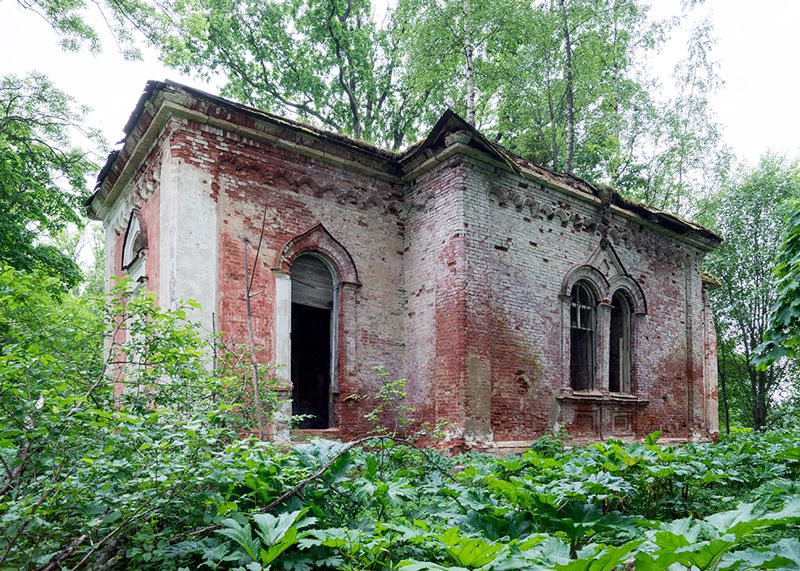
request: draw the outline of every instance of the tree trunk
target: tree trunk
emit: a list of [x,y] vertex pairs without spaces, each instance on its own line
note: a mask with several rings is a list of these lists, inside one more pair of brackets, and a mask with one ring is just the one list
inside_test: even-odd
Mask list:
[[263,440],[265,436],[265,430],[260,399],[260,388],[258,364],[256,355],[251,304],[251,296],[249,275],[248,250],[248,243],[246,239],[243,241],[244,251],[244,256],[243,260],[244,264],[245,291],[246,301],[246,311],[249,339],[249,351],[253,369],[252,373],[252,377],[255,411],[257,420],[259,439]]
[[726,377],[724,373],[719,376],[721,389],[723,410],[724,418],[723,416],[725,429],[726,434],[730,434],[730,418],[728,398],[727,390]]
[[761,430],[766,427],[767,416],[768,400],[766,385],[766,372],[755,370],[754,367],[748,367],[750,379],[750,398],[753,430]]
[[753,427],[760,430],[766,428],[767,422],[768,397],[767,390],[767,372],[758,370],[756,373],[757,385],[756,383],[757,393],[758,411],[759,413],[757,426]]
[[[723,417],[726,434],[730,434],[730,408],[729,397],[727,387],[727,378],[726,373],[729,369],[727,365],[728,361],[727,357],[728,353],[727,348],[728,346],[724,339],[719,343],[718,364],[718,375],[720,383],[723,411]],[[719,325],[715,318],[715,330],[719,331]],[[731,367],[735,366],[735,361],[729,364]],[[735,356],[731,353],[731,359],[735,359]]]
[[565,92],[566,114],[566,129],[567,151],[565,170],[567,174],[572,174],[573,170],[574,154],[574,116],[575,112],[574,107],[574,75],[572,57],[572,46],[569,25],[568,8],[565,0],[560,0],[560,4],[563,27],[563,36],[565,47],[565,63],[566,81]]
[[[546,80],[547,88],[547,94],[548,108],[550,123],[550,131],[551,139],[550,144],[551,148],[550,167],[554,170],[558,170],[558,150],[557,131],[556,127],[557,123],[557,119],[554,105],[552,87],[549,73]],[[548,70],[550,65],[549,56],[546,56],[547,60]]]
[[727,384],[725,380],[725,375],[723,375],[719,378],[722,382],[722,411],[724,415],[725,425],[725,434],[731,434],[731,413],[730,404],[728,404],[728,388]]
[[467,120],[471,125],[475,126],[475,98],[474,75],[473,61],[474,49],[470,33],[471,19],[471,11],[470,0],[464,0],[464,45],[466,65],[465,73],[466,77],[466,98]]

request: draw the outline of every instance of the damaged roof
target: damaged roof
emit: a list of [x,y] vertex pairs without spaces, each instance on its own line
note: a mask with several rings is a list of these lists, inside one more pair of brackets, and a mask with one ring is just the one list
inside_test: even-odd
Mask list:
[[[124,144],[139,125],[148,103],[164,90],[184,93],[196,99],[302,134],[365,154],[384,161],[396,167],[398,175],[402,175],[409,166],[447,145],[446,138],[462,133],[464,142],[501,163],[514,172],[532,175],[548,185],[576,190],[599,198],[610,191],[612,204],[646,221],[654,223],[680,235],[691,233],[715,244],[721,243],[721,237],[700,225],[668,212],[657,209],[624,197],[609,187],[601,184],[595,185],[576,176],[559,173],[542,167],[527,160],[488,139],[478,130],[454,112],[448,109],[436,123],[426,138],[409,146],[401,152],[395,152],[330,131],[264,111],[169,80],[159,81],[152,80],[147,82],[141,96],[123,129],[125,137],[119,142]],[[95,215],[93,205],[110,173],[118,161],[125,162],[131,157],[122,156],[124,147],[111,152],[99,173],[93,193],[85,203],[90,215]]]

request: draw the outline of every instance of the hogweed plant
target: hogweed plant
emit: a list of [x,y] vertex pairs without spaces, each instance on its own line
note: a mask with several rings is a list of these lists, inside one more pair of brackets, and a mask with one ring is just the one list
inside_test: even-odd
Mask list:
[[473,453],[452,458],[431,449],[420,448],[407,436],[405,383],[383,373],[375,394],[371,434],[346,444],[322,440],[287,448],[242,435],[248,382],[237,372],[248,367],[217,352],[217,367],[209,366],[209,344],[200,328],[186,322],[191,305],[166,312],[143,297],[101,302],[54,295],[49,279],[4,268],[0,278],[0,569],[59,569],[410,570],[559,570],[732,571],[800,568],[800,431],[735,433],[716,442],[660,446],[657,433],[637,443],[610,441],[569,449],[553,438],[538,441],[523,454],[500,458]]

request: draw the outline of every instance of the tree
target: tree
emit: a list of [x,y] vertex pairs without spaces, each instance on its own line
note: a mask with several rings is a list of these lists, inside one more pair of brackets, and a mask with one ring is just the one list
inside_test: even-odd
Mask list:
[[722,83],[716,71],[717,65],[710,56],[715,42],[710,23],[704,20],[691,32],[687,45],[687,56],[675,66],[674,73],[676,96],[664,101],[653,101],[650,110],[649,133],[638,140],[645,145],[635,154],[636,160],[629,171],[611,182],[627,190],[634,197],[657,208],[692,214],[691,205],[700,197],[718,187],[720,174],[729,170],[730,154],[722,143],[718,127],[710,108],[708,98]]
[[526,9],[525,5],[514,0],[400,0],[394,13],[394,18],[403,33],[398,37],[405,65],[405,80],[411,90],[424,95],[429,104],[426,109],[425,122],[430,124],[437,119],[444,106],[449,106],[465,116],[471,124],[483,127],[493,124],[493,60],[510,52],[518,41],[519,25]]
[[101,52],[100,34],[90,22],[94,20],[101,20],[109,30],[122,54],[129,59],[141,59],[141,53],[137,45],[136,32],[152,40],[157,36],[163,22],[168,21],[168,16],[162,12],[163,8],[149,2],[140,0],[115,0],[86,2],[85,0],[16,0],[19,6],[34,13],[43,19],[51,26],[58,36],[61,47],[68,51],[78,51],[87,46],[92,53]]
[[721,338],[719,351],[721,384],[726,389],[723,393],[723,409],[732,409],[735,415],[756,429],[763,429],[776,421],[773,414],[774,405],[784,397],[796,367],[796,362],[790,359],[775,360],[766,366],[757,367],[754,361],[759,346],[765,341],[769,328],[771,307],[775,301],[778,282],[773,274],[779,254],[784,220],[794,201],[800,198],[800,170],[797,163],[792,163],[773,155],[765,155],[754,170],[739,173],[712,201],[711,209],[717,230],[723,237],[723,244],[707,258],[707,268],[723,285],[711,295]]
[[87,195],[86,177],[96,169],[87,152],[77,147],[72,140],[78,136],[99,143],[99,134],[80,126],[87,110],[77,107],[71,98],[59,90],[43,75],[35,73],[25,78],[10,76],[0,79],[0,211],[4,213],[0,220],[0,260],[16,268],[30,271],[37,269],[57,278],[66,287],[74,286],[81,278],[80,270],[74,261],[47,240],[71,224],[81,227],[83,202]]
[[425,97],[407,91],[400,80],[401,68],[397,38],[402,32],[391,18],[387,27],[381,28],[372,20],[370,0],[279,0],[271,3],[254,0],[189,0],[171,4],[173,25],[160,40],[160,48],[166,64],[205,78],[221,73],[224,77],[223,94],[263,109],[312,121],[326,128],[368,141],[385,142],[396,148],[415,132],[416,104]]
[[713,43],[710,26],[705,22],[690,35],[686,59],[676,65],[676,97],[665,99],[645,69],[649,58],[677,27],[678,21],[651,21],[646,3],[635,0],[544,0],[536,2],[470,0],[468,13],[462,0],[404,0],[398,3],[398,17],[408,25],[403,45],[407,48],[408,84],[429,94],[429,102],[443,101],[463,113],[508,148],[540,165],[609,184],[626,194],[658,207],[689,211],[687,196],[716,182],[715,156],[725,156],[719,152],[719,136],[706,99],[719,83],[710,54]]
[[[693,214],[690,197],[708,190],[717,172],[717,157],[725,158],[707,98],[719,83],[710,54],[713,43],[710,26],[703,22],[691,35],[686,58],[675,67],[677,96],[665,100],[647,73],[648,59],[682,20],[652,21],[644,0],[496,0],[400,0],[381,25],[373,21],[371,0],[168,0],[155,7],[142,0],[123,0],[97,6],[111,15],[111,28],[130,46],[134,29],[142,32],[168,65],[205,79],[222,78],[224,95],[262,109],[297,118],[356,138],[397,149],[425,131],[449,105],[509,149],[543,166],[608,184],[630,196],[657,207]],[[41,0],[39,5],[64,16],[52,21],[65,40],[75,37],[88,41],[96,35],[80,16],[86,7],[78,0],[64,4]],[[74,21],[77,27],[59,26],[58,22]],[[685,2],[687,11],[698,2]]]
[[[776,284],[775,302],[770,309],[768,330],[763,344],[758,347],[755,361],[760,370],[767,370],[771,367],[788,359],[796,359],[800,354],[800,312],[798,308],[800,297],[800,204],[794,202],[792,211],[786,218],[785,230],[777,253],[774,269]],[[799,176],[797,163],[794,163],[795,177]]]

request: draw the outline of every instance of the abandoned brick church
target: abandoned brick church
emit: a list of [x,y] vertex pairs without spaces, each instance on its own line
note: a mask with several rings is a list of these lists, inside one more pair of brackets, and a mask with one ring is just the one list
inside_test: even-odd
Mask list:
[[659,428],[670,438],[708,438],[717,432],[716,339],[707,291],[714,284],[701,273],[702,257],[721,242],[712,232],[674,216],[624,200],[609,189],[540,168],[499,147],[452,112],[445,113],[424,141],[396,154],[170,82],[149,82],[126,126],[123,146],[110,155],[87,207],[106,226],[107,276],[128,274],[152,292],[163,307],[189,297],[203,304],[193,317],[238,344],[246,339],[244,255],[247,242],[251,266],[264,221],[263,243],[252,280],[255,335],[263,361],[279,365],[287,414],[313,414],[305,426],[350,437],[366,430],[366,403],[355,396],[374,392],[378,384],[377,365],[408,380],[408,397],[419,421],[447,420],[451,444],[495,450],[516,447],[557,427],[582,438],[639,437]]

